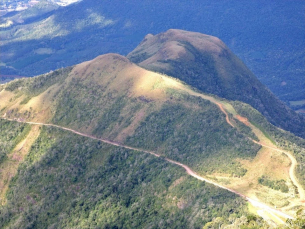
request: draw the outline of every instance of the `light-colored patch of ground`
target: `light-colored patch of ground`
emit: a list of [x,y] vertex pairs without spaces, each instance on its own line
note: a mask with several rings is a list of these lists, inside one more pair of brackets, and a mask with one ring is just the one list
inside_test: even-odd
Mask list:
[[[1,112],[3,117],[7,117],[10,116],[13,110],[20,110],[20,104],[26,97],[24,94],[18,93],[9,92],[5,91],[4,93],[0,94],[1,106],[3,109]],[[3,97],[3,101],[2,99]]]
[[46,91],[37,96],[34,97],[29,100],[26,104],[21,104],[20,106],[20,101],[21,103],[23,99],[26,99],[26,96],[22,96],[18,101],[18,102],[13,105],[9,107],[9,110],[16,108],[18,108],[18,113],[21,113],[20,118],[22,119],[34,121],[39,122],[44,122],[48,120],[52,117],[52,109],[51,111],[52,103],[52,99],[57,90],[52,90],[52,87]]
[[[54,112],[52,109],[53,102],[53,98],[58,92],[60,85],[55,84],[49,88],[44,92],[34,97],[30,98],[24,93],[20,92],[12,92],[4,90],[0,91],[0,98],[1,102],[0,106],[1,112],[2,117],[15,118],[26,121],[46,122],[53,116]],[[23,101],[29,99],[24,105]],[[14,109],[14,113],[12,112]]]
[[269,225],[268,228],[276,228],[279,226],[277,225],[281,225],[285,224],[286,219],[283,218],[271,212],[267,212],[269,211],[259,209],[258,211],[257,209],[257,214],[263,218],[268,224]]
[[132,96],[137,97],[143,96],[154,100],[162,100],[166,99],[166,94],[165,89],[168,85],[166,81],[163,79],[162,75],[155,73],[146,71],[142,73],[141,69],[139,72],[139,76],[134,82],[132,89]]
[[250,123],[247,118],[243,117],[239,115],[236,115],[235,118],[239,120],[239,121],[243,123],[247,126],[250,126]]
[[[240,178],[224,174],[214,174],[210,177],[215,177],[219,181],[224,184],[226,183],[226,186],[234,190],[236,190],[250,197],[255,197],[254,193],[260,192],[262,186],[258,182],[258,178],[264,175],[269,177],[274,180],[281,180],[279,179],[289,180],[289,174],[290,160],[284,155],[279,152],[270,149],[262,148],[258,153],[256,157],[252,160],[238,160],[247,171],[246,175]],[[225,179],[227,180],[225,183]]]
[[142,62],[140,64],[144,66],[158,62],[158,60],[176,59],[182,57],[182,56],[193,61],[194,57],[191,53],[187,52],[183,45],[177,41],[168,41],[162,45],[162,48],[158,46],[160,45],[150,46],[149,50],[145,49],[145,50],[149,55],[153,55],[149,58],[148,58]]
[[3,89],[0,93],[1,102],[0,105],[0,110],[1,110],[7,106],[12,98],[14,98],[15,94],[13,92],[7,91]]
[[255,158],[252,160],[239,160],[241,163],[248,171],[244,178],[253,177],[257,179],[259,177],[263,175],[265,175],[271,177],[275,179],[288,179],[289,177],[289,170],[291,163],[291,162],[287,156],[281,153],[274,150],[263,147],[257,154]]
[[131,124],[127,127],[122,130],[116,138],[115,141],[118,142],[125,142],[126,138],[133,135],[136,129],[144,118],[145,118],[146,114],[145,109],[141,109],[141,110],[137,112],[134,116],[134,118]]
[[6,203],[5,194],[8,188],[10,182],[12,178],[16,175],[18,168],[20,164],[24,159],[28,153],[32,145],[40,134],[40,130],[38,125],[33,125],[30,131],[24,140],[21,141],[13,150],[13,151],[8,154],[8,159],[1,164],[0,167],[0,204],[3,204],[2,205]]
[[9,27],[14,24],[13,21],[9,20],[5,21],[5,22],[0,24],[0,28],[5,28]]
[[173,182],[169,188],[170,191],[172,189],[184,181],[187,177],[185,176],[183,176],[179,178]]
[[84,78],[87,77],[91,81],[95,82],[97,85],[106,86],[106,92],[114,92],[123,94],[127,94],[132,97],[144,97],[153,100],[166,100],[166,89],[171,88],[175,88],[181,83],[178,81],[169,77],[166,77],[160,74],[146,70],[130,62],[127,58],[114,54],[105,54],[107,55],[100,56],[91,61],[85,62],[76,66],[71,72],[70,77]]
[[20,105],[20,113],[25,113],[27,110],[28,112],[32,111],[32,114],[30,118],[29,116],[29,120],[37,122],[44,122],[48,120],[50,120],[53,115],[52,110],[53,100],[52,102],[53,97],[57,94],[60,87],[59,85],[55,84],[42,93],[30,99],[26,104],[22,105]]

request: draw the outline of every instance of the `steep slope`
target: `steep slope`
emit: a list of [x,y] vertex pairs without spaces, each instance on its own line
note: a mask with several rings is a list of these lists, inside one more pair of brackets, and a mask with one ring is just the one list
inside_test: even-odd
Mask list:
[[[127,146],[142,150],[151,151],[190,167],[200,175],[211,178],[228,187],[233,187],[241,193],[255,199],[261,200],[271,206],[287,207],[286,211],[290,214],[294,213],[300,201],[299,188],[294,188],[294,183],[290,181],[290,159],[275,148],[261,147],[266,142],[263,128],[261,130],[253,125],[249,126],[228,101],[215,97],[195,92],[188,86],[176,79],[146,70],[134,64],[124,57],[116,54],[107,54],[73,67],[62,69],[37,77],[17,80],[0,86],[0,108],[1,116],[5,119],[27,122],[53,123],[61,127],[66,127],[96,138],[106,139],[108,143],[114,142],[116,146]],[[260,176],[271,182],[281,184],[282,190],[278,190],[271,186],[265,186],[259,183]],[[302,174],[304,169],[300,168],[297,174]],[[260,165],[259,174],[256,168]],[[76,143],[72,145],[78,147]]]
[[[235,221],[237,217],[249,214],[244,200],[231,193],[187,176],[183,169],[147,154],[110,145],[54,128],[46,127],[40,127],[41,132],[29,151],[28,155],[22,163],[12,181],[6,194],[6,204],[0,206],[0,228],[111,228],[143,228],[147,227],[158,228],[176,227],[181,228],[200,228],[215,217],[215,215],[222,215],[224,219],[230,217]],[[0,120],[0,127],[15,127],[17,137],[23,124]],[[4,136],[0,135],[1,144],[11,142]],[[13,129],[1,129],[2,134],[11,134]],[[222,220],[228,224],[233,223],[226,220]]]
[[208,93],[215,94],[223,98],[242,101],[249,104],[260,112],[273,124],[286,130],[290,131],[299,136],[305,138],[305,118],[297,114],[286,106],[269,91],[254,75],[228,48],[224,43],[217,38],[199,33],[171,29],[166,32],[154,36],[150,34],[145,37],[138,47],[127,56],[132,61],[147,69],[158,72],[164,73],[180,79],[203,92]]
[[[134,49],[147,33],[156,34],[171,28],[175,28],[204,33],[219,37],[228,45],[233,52],[239,56],[261,81],[271,89],[278,97],[286,102],[295,101],[291,105],[300,110],[304,105],[305,93],[304,55],[305,43],[305,17],[304,13],[305,5],[303,1],[292,1],[281,0],[277,1],[267,0],[262,3],[255,1],[234,1],[220,0],[216,1],[202,0],[193,0],[191,5],[188,0],[173,1],[149,0],[136,1],[108,0],[88,0],[56,10],[53,14],[47,14],[19,24],[15,23],[10,27],[0,28],[1,60],[1,74],[8,75],[32,76],[48,72],[55,69],[72,65],[88,60],[105,53],[114,52],[124,55]],[[2,17],[2,26],[6,26],[5,20],[11,20],[11,14],[6,17]]]
[[[26,121],[49,122],[63,126],[67,126],[83,132],[123,143],[128,142],[133,145],[155,150],[158,145],[157,151],[182,161],[188,156],[189,163],[203,172],[214,171],[216,167],[220,171],[241,176],[246,172],[235,159],[236,157],[245,158],[253,158],[260,147],[253,143],[226,122],[225,116],[218,106],[199,97],[189,95],[180,89],[186,87],[175,79],[145,70],[130,62],[127,58],[114,54],[108,54],[78,65],[73,68],[60,70],[49,74],[34,78],[17,80],[7,84],[0,94],[2,100],[1,109],[2,116],[6,118],[15,118]],[[228,159],[233,163],[227,164],[227,160],[219,160],[220,156]],[[208,166],[203,167],[199,166],[207,160],[209,161]],[[142,124],[152,125],[142,130]],[[141,131],[145,131],[145,135],[141,135]]]
[[[242,217],[240,221],[236,218],[249,213],[242,199],[233,194],[188,177],[183,169],[171,164],[160,158],[105,143],[51,127],[36,126],[39,135],[20,160],[12,155],[17,155],[30,125],[23,125],[10,121],[0,120],[1,143],[7,146],[3,154],[8,158],[1,163],[1,169],[6,168],[13,163],[19,167],[9,176],[5,177],[6,189],[0,190],[6,198],[1,209],[0,224],[2,228],[32,228],[51,227],[55,228],[130,227],[134,228],[153,227],[166,228],[170,226],[200,228],[217,216],[223,217],[222,224],[245,224],[248,218]],[[132,139],[126,140],[139,132],[136,129],[145,123],[145,119],[154,120],[156,135],[162,154],[185,161],[185,156],[189,157],[189,165],[197,165],[196,170],[200,172],[215,170],[217,164],[223,171],[241,176],[244,172],[235,158],[252,158],[259,148],[226,122],[226,117],[215,104],[178,91],[184,85],[177,80],[145,70],[130,62],[127,58],[114,54],[108,54],[71,68],[63,69],[44,75],[28,79],[22,79],[0,86],[1,114],[2,118],[13,118],[21,122],[30,121],[51,122],[64,126],[72,127],[80,131],[109,139],[124,144],[139,145]],[[218,161],[220,154],[216,154],[218,150],[227,155],[226,162],[231,161],[229,165]],[[198,124],[197,133],[191,133],[192,127],[186,127],[193,119],[193,125]],[[169,149],[164,151],[166,144],[179,147],[172,154]],[[200,169],[198,162],[204,150],[205,155],[200,159],[201,167],[206,163],[205,169]],[[143,144],[143,149],[156,146]],[[183,149],[181,144],[191,140]],[[184,150],[188,150],[188,155],[183,155]],[[10,145],[12,139],[16,147]],[[223,145],[215,145],[221,141]],[[150,136],[143,140],[149,141]],[[258,220],[255,224],[262,225]],[[204,138],[204,145],[200,145]]]

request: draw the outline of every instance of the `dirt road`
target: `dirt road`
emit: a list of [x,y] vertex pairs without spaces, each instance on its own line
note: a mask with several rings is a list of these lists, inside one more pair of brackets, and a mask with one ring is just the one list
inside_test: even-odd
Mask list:
[[[279,216],[289,219],[294,219],[293,217],[289,215],[284,213],[281,211],[270,207],[260,202],[250,198],[234,190],[230,189],[215,182],[207,179],[197,174],[186,165],[168,158],[164,157],[164,161],[165,160],[171,163],[179,166],[185,169],[188,174],[199,180],[204,181],[211,184],[236,194],[243,198],[249,202],[254,206],[268,212],[270,212],[270,214],[276,214]],[[152,155],[158,157],[162,156],[161,155],[154,152],[141,149],[125,145],[109,140],[101,138],[98,138],[88,134],[82,133],[78,131],[65,127],[53,124],[49,124],[34,122],[27,122],[18,120],[6,119],[4,119],[10,121],[14,121],[35,125],[49,126],[57,128],[71,132],[75,134],[93,139],[98,140],[111,145],[122,147],[128,149],[134,150],[140,152],[144,152]]]
[[297,163],[296,159],[288,152],[277,148],[266,145],[267,144],[260,143],[256,141],[251,139],[253,142],[267,148],[280,152],[284,153],[291,161],[291,165],[289,169],[289,174],[290,178],[293,183],[298,189],[299,195],[301,200],[304,200],[305,198],[305,193],[303,188],[299,183],[295,175],[295,170]]
[[[248,138],[252,141],[257,144],[262,146],[276,151],[281,152],[288,156],[288,157],[291,161],[291,165],[289,169],[289,176],[293,184],[297,187],[299,194],[299,196],[301,200],[305,200],[305,192],[302,186],[298,181],[295,175],[295,170],[297,163],[296,159],[294,158],[292,154],[286,151],[279,149],[276,147],[269,146],[261,142],[258,142],[250,138]],[[208,100],[213,103],[217,105],[221,111],[225,114],[227,123],[233,127],[235,128],[235,127],[231,121],[230,121],[228,113],[224,108],[224,106],[218,101],[214,97],[198,93],[189,88],[183,87],[179,87],[179,89],[184,91],[191,95],[203,98],[203,99]],[[249,127],[253,128],[257,128],[252,125]],[[238,116],[242,119],[244,117]]]

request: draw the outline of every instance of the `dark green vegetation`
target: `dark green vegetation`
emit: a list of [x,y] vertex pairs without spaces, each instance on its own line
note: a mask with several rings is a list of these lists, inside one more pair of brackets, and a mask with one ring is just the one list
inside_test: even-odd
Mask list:
[[[243,176],[246,171],[235,159],[240,158],[249,159],[254,158],[260,147],[252,142],[245,136],[239,133],[236,129],[232,128],[226,123],[224,115],[217,106],[200,98],[196,98],[175,92],[176,98],[169,93],[168,97],[172,97],[165,102],[160,111],[157,105],[158,101],[146,101],[140,98],[128,98],[129,91],[110,92],[105,88],[90,81],[81,79],[75,79],[66,87],[70,90],[63,90],[58,94],[56,99],[57,103],[56,112],[52,121],[53,123],[77,129],[84,130],[97,136],[106,138],[111,140],[115,140],[125,128],[129,126],[134,119],[135,114],[140,110],[145,108],[147,115],[133,134],[129,134],[129,136],[124,143],[131,146],[152,150],[175,160],[180,161],[189,165],[197,171],[203,174],[217,172],[223,172],[237,176]],[[85,126],[94,126],[92,131],[84,129]]]
[[[241,61],[220,41],[216,38],[197,33],[178,30],[168,30],[167,32],[152,36],[146,37],[134,51],[128,54],[128,58],[132,61],[149,70],[167,74],[181,80],[205,93],[215,94],[225,99],[242,101],[252,106],[260,112],[273,124],[304,138],[305,138],[305,117],[301,115],[297,114],[286,106],[269,91]],[[170,55],[178,51],[175,50],[183,50],[177,55]]]
[[[56,112],[53,118],[52,122],[60,125],[67,126],[78,129],[82,129],[82,127],[94,125],[92,133],[98,136],[103,136],[112,139],[116,137],[121,131],[129,125],[135,114],[139,109],[145,107],[147,103],[142,103],[139,99],[124,97],[127,93],[126,91],[120,92],[110,92],[105,89],[107,88],[89,81],[85,81],[82,79],[75,79],[67,86],[70,90],[62,90],[56,99],[57,103]],[[113,128],[117,126],[118,124],[119,128]]]
[[255,157],[260,147],[252,142],[227,124],[223,116],[223,113],[219,112],[219,108],[200,98],[185,97],[184,101],[192,102],[198,106],[198,110],[191,110],[181,104],[169,103],[165,104],[159,111],[151,113],[146,118],[135,131],[134,135],[128,138],[126,143],[130,145],[155,151],[177,161],[183,162],[202,174],[217,172],[227,173],[239,177],[244,175],[246,171],[234,158],[239,158],[250,159]]
[[[247,213],[246,206],[242,199],[231,193],[217,188],[188,176],[183,169],[158,158],[146,154],[108,145],[95,140],[79,136],[53,128],[42,127],[42,132],[32,147],[28,155],[10,184],[7,194],[7,204],[0,208],[0,228],[7,228],[148,228],[200,228],[217,216],[221,215],[232,220]],[[5,126],[7,122],[1,121]]]
[[26,124],[19,123],[6,121],[1,121],[0,124],[0,152],[0,164],[6,160],[7,158],[7,154],[11,152],[18,143],[22,140],[23,140],[30,130],[30,126]]
[[[166,89],[165,93],[166,99],[162,101],[155,99],[144,98],[143,96],[135,97],[128,96],[132,91],[132,86],[120,86],[130,84],[133,80],[135,85],[139,76],[134,75],[134,79],[129,79],[123,75],[118,75],[126,68],[134,67],[138,72],[139,67],[132,64],[125,58],[115,55],[105,55],[94,60],[83,69],[96,65],[103,69],[96,72],[92,69],[81,76],[69,68],[32,78],[17,80],[9,83],[5,86],[5,90],[12,91],[18,95],[25,94],[25,98],[18,104],[22,105],[29,102],[31,98],[46,91],[49,93],[51,87],[57,88],[57,92],[48,98],[53,115],[49,122],[115,141],[119,141],[128,145],[158,152],[163,155],[186,164],[202,174],[209,174],[217,172],[221,172],[241,177],[247,172],[236,159],[251,159],[255,157],[260,147],[249,140],[247,134],[243,134],[236,129],[231,127],[225,120],[225,116],[215,104],[198,97],[191,96],[173,89]],[[29,119],[36,116],[34,109],[21,113],[16,109],[6,111],[11,118]],[[128,127],[132,128],[123,137],[122,132]],[[141,111],[143,118],[135,121],[136,117]],[[119,89],[110,89],[119,85]],[[110,58],[112,63],[106,64]],[[100,67],[103,63],[106,67]],[[108,72],[107,67],[112,71]],[[134,122],[133,127],[129,127]],[[121,80],[125,80],[123,84]]]
[[25,78],[11,82],[5,86],[5,90],[10,91],[15,91],[21,90],[23,94],[27,95],[29,99],[38,95],[46,90],[55,84],[62,84],[70,72],[72,68],[73,67],[66,67],[68,68],[64,68],[50,72],[51,73],[41,75],[38,77],[29,78]]
[[298,211],[297,211],[296,215],[296,219],[292,220],[287,220],[287,221],[288,224],[287,229],[293,228],[297,228],[304,229],[305,227],[305,211],[300,210]]
[[264,176],[263,176],[258,178],[258,182],[263,185],[271,188],[275,190],[279,190],[285,193],[287,193],[289,190],[288,186],[286,185],[284,180],[283,179],[281,180],[270,180],[268,177]]
[[[243,176],[246,171],[239,163],[234,160],[237,158],[254,158],[260,147],[249,140],[227,124],[223,114],[218,107],[202,99],[189,96],[182,96],[183,100],[179,101],[173,99],[162,106],[161,110],[156,110],[156,105],[153,101],[148,104],[138,99],[134,99],[125,97],[118,96],[114,92],[110,95],[102,90],[96,90],[94,85],[86,85],[84,81],[80,80],[72,83],[69,91],[65,90],[59,96],[57,110],[52,122],[60,125],[67,126],[77,129],[82,129],[83,126],[89,126],[96,122],[96,126],[92,132],[95,136],[103,137],[113,140],[120,134],[122,130],[128,126],[134,118],[134,114],[141,109],[146,108],[151,112],[140,124],[133,134],[124,142],[128,145],[155,151],[170,158],[183,162],[193,167],[197,171],[201,173],[225,172],[237,176]],[[190,110],[184,103],[195,106],[199,106],[199,108]],[[84,91],[92,91],[93,95],[89,97]]]
[[[15,91],[21,93],[18,88],[28,96],[20,104],[27,103],[29,99],[46,90],[57,81],[61,87],[51,100],[55,102],[51,106],[54,113],[53,119],[48,121],[58,125],[65,126],[114,141],[119,140],[128,145],[155,151],[170,158],[187,164],[202,174],[221,172],[240,177],[248,171],[242,167],[240,163],[236,161],[237,158],[248,159],[254,158],[260,147],[249,140],[246,134],[241,133],[226,122],[225,116],[216,105],[198,97],[193,97],[171,89],[166,92],[167,99],[163,102],[151,99],[144,99],[142,95],[136,99],[128,96],[131,92],[130,88],[120,87],[120,91],[108,89],[124,76],[112,75],[106,83],[105,78],[109,77],[109,71],[90,72],[84,77],[68,77],[69,69],[57,71],[47,75],[11,82],[6,86],[6,90]],[[143,118],[137,121],[136,126],[131,129],[125,138],[120,134],[134,121],[136,114],[141,111],[143,112]],[[26,118],[31,117],[31,113],[23,114],[10,113],[20,118]],[[108,57],[101,57],[101,60],[97,60],[93,63],[103,63]],[[116,65],[108,65],[110,69]],[[119,68],[113,72],[123,70]],[[115,60],[118,56],[112,55]]]
[[[0,29],[1,43],[1,61],[7,65],[1,67],[1,74],[9,75],[24,75],[31,76],[41,74],[62,67],[73,65],[93,58],[101,54],[113,52],[125,55],[131,51],[143,38],[148,33],[156,34],[174,28],[195,31],[219,37],[238,55],[263,83],[269,87],[276,95],[286,102],[305,99],[304,57],[305,17],[304,13],[305,7],[304,1],[269,0],[265,1],[219,1],[197,0],[164,1],[160,0],[127,1],[117,0],[87,0],[67,7],[58,9],[53,14],[40,8],[38,17],[26,18],[33,13],[22,12],[15,15],[11,14],[1,18],[1,23],[11,20],[15,23],[8,27]],[[18,23],[17,18],[21,18]]]
[[[191,178],[182,168],[164,161],[164,157],[157,158],[147,154],[113,146],[52,127],[41,127],[41,134],[32,145],[24,161],[20,161],[17,174],[11,179],[6,194],[7,202],[0,210],[0,227],[7,228],[145,228],[201,228],[205,226],[231,224],[256,228],[262,228],[261,219],[248,215],[244,201],[232,194]],[[201,174],[223,173],[241,177],[247,172],[237,160],[241,159],[253,160],[260,147],[247,138],[254,135],[240,122],[235,129],[227,123],[225,115],[216,104],[187,93],[187,87],[178,81],[160,74],[149,72],[132,63],[126,58],[116,54],[108,54],[70,68],[57,70],[51,73],[28,79],[22,79],[0,86],[1,114],[9,118],[55,124],[126,145],[153,151],[189,166],[195,171]],[[258,119],[260,125],[267,125],[260,128],[271,137],[282,132],[272,126],[258,111],[239,102],[233,102],[234,107],[251,121]],[[300,138],[293,137],[290,144]],[[3,136],[10,130],[4,129]],[[271,133],[268,128],[275,128]]]

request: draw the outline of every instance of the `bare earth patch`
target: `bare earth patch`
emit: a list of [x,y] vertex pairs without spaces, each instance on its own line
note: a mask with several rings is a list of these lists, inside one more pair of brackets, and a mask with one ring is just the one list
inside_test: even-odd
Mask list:
[[40,134],[40,130],[38,125],[33,125],[29,133],[24,140],[21,141],[15,148],[12,152],[8,154],[8,160],[1,164],[0,169],[0,204],[3,204],[2,205],[6,203],[5,194],[8,188],[10,182],[12,178],[16,175],[18,168],[20,164],[24,159],[28,153],[32,145]]

